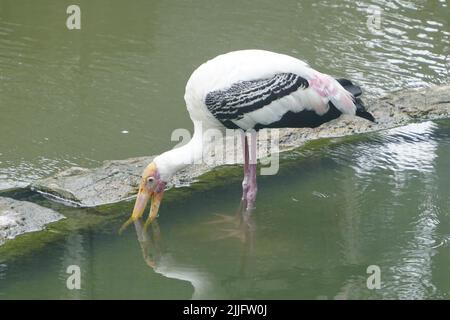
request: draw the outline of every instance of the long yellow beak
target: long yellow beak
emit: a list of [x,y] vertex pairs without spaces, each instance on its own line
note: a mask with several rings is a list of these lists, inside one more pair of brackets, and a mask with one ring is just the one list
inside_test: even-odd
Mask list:
[[151,206],[148,218],[144,226],[145,232],[147,228],[151,223],[157,216],[162,198],[163,196],[163,192],[149,192],[143,188],[140,188],[139,192],[137,196],[132,215],[122,226],[119,231],[119,234],[123,232],[130,224],[142,217],[142,216],[147,205],[149,199],[151,198]]
[[158,215],[159,208],[163,197],[164,191],[158,193],[157,192],[153,193],[152,198],[151,206],[148,218],[144,226],[144,232],[146,232],[148,227]]

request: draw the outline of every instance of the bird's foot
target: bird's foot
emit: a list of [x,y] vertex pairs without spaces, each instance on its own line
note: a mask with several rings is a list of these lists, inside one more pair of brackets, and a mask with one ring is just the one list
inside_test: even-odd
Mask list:
[[225,229],[220,229],[220,234],[217,234],[214,238],[213,236],[212,240],[216,241],[228,239],[237,239],[244,244],[245,240],[245,234],[240,229],[236,228],[223,228]]
[[216,226],[216,232],[212,239],[214,241],[232,238],[237,238],[241,240],[241,236],[238,231],[239,231],[239,220],[236,215],[216,214],[215,215],[216,218],[210,221],[204,223],[207,224]]
[[247,210],[247,202],[245,199],[240,202],[240,204],[238,208],[234,215],[214,214],[219,218],[205,223],[207,224],[216,225],[223,225],[224,226],[217,231],[221,232],[215,236],[212,240],[220,240],[232,238],[237,238],[242,242],[246,242],[247,236],[249,229],[254,230],[253,222],[252,218],[252,210]]
[[138,220],[140,218],[136,218],[132,216],[121,226],[121,227],[118,232],[120,236],[120,233],[121,235],[123,231],[130,225]]
[[236,222],[236,217],[234,216],[216,213],[217,214],[213,214],[218,218],[204,223],[207,224],[213,225],[216,224],[218,225],[223,224],[235,224]]

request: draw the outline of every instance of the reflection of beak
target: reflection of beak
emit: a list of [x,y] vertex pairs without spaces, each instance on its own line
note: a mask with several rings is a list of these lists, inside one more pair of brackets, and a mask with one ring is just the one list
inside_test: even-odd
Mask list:
[[162,200],[164,191],[160,191],[162,192],[153,192],[152,196],[151,197],[152,201],[151,202],[151,206],[149,214],[149,216],[144,226],[144,232],[146,232],[148,227],[153,221],[157,216],[159,209],[161,201]]
[[138,219],[134,224],[138,241],[142,252],[143,258],[147,265],[153,269],[157,268],[157,264],[162,255],[161,242],[161,233],[157,219],[151,225],[151,230],[148,232],[144,232],[144,223],[142,219]]
[[145,187],[141,187],[137,196],[132,215],[122,226],[119,231],[120,233],[127,227],[132,223],[142,217],[142,216],[147,205],[149,199],[151,198],[151,206],[149,216],[144,226],[144,230],[146,230],[153,220],[156,218],[163,195],[164,191],[159,192],[149,191]]

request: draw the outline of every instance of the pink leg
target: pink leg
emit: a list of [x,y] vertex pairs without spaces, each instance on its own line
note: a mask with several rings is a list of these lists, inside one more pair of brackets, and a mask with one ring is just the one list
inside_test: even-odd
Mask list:
[[[257,167],[256,138],[256,132],[252,131],[251,134],[251,138],[252,140],[249,160],[247,172],[246,194],[245,198],[247,202],[246,205],[246,210],[254,209],[255,205],[254,206],[257,192],[257,183],[256,181]],[[247,157],[249,152],[248,142],[246,139],[247,151],[246,149]]]
[[242,196],[242,200],[246,200],[247,196],[246,196],[248,191],[249,185],[249,150],[247,138],[245,132],[242,135],[242,140],[244,155],[244,178],[242,184],[243,192]]
[[[256,185],[256,133],[252,133],[252,144],[250,147],[249,145],[246,133],[244,131],[241,136],[244,155],[244,178],[242,184],[243,189],[242,198],[238,209],[235,215],[239,222],[239,229],[237,230],[237,234],[245,243],[248,247],[245,251],[243,258],[243,264],[245,264],[247,254],[253,250],[253,242],[255,230],[255,224],[252,215],[257,190]],[[249,150],[251,146],[253,150]]]

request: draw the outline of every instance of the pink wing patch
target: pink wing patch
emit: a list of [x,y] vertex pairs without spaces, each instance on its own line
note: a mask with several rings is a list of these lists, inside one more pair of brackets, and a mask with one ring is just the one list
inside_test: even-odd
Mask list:
[[326,99],[330,101],[342,112],[348,114],[355,114],[356,108],[352,98],[351,94],[347,91],[333,78],[327,75],[317,72],[313,78],[308,81],[311,88],[321,97]]
[[329,76],[323,74],[317,73],[309,82],[310,87],[313,89],[322,97],[328,98],[336,94],[336,87],[334,84],[334,79]]

